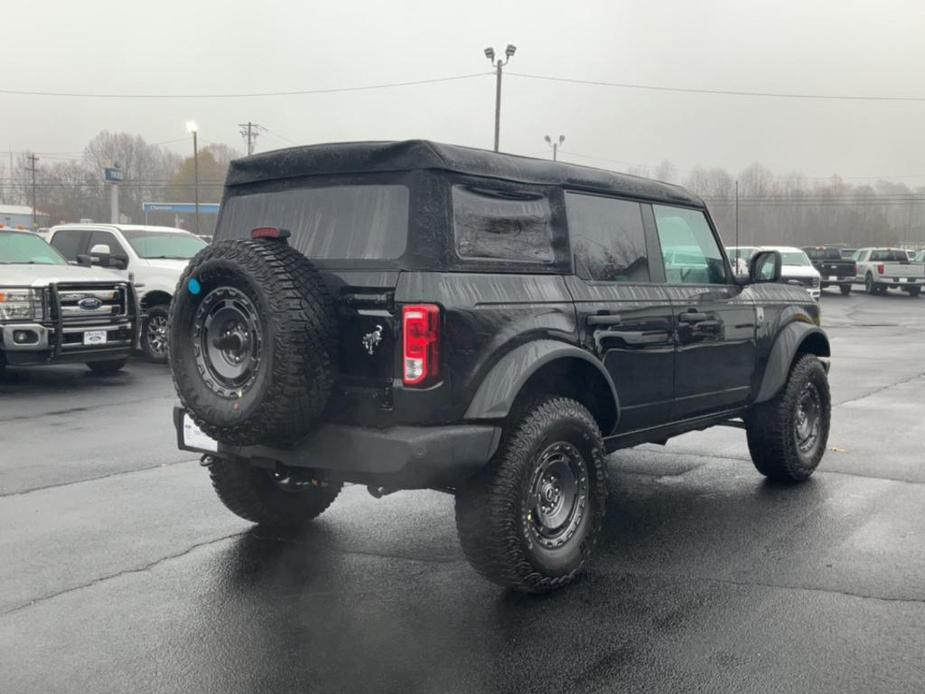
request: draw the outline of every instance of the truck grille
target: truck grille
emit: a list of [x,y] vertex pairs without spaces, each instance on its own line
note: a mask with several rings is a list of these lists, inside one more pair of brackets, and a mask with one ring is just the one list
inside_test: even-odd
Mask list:
[[790,278],[782,278],[784,283],[801,286],[809,288],[819,288],[820,284],[820,278],[796,278],[792,277]]
[[110,283],[59,283],[48,288],[45,292],[45,317],[53,325],[51,338],[61,351],[78,351],[84,349],[93,349],[84,344],[84,333],[88,330],[101,330],[106,332],[105,348],[134,345],[134,330],[132,318],[135,314],[134,295],[128,283],[115,282]]

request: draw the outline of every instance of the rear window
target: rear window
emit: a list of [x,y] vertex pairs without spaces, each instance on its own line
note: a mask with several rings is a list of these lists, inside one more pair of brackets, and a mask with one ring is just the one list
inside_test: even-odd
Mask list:
[[506,192],[467,186],[454,186],[452,191],[456,250],[461,259],[496,260],[535,263],[551,263],[554,259],[551,213],[548,199],[543,194],[523,192]]
[[842,254],[840,249],[834,248],[809,248],[811,249],[804,249],[808,257],[815,260],[838,260],[842,259]]
[[410,191],[405,185],[343,185],[326,187],[301,188],[275,192],[255,193],[231,197],[225,200],[217,234],[218,239],[249,238],[252,228],[268,226],[288,229],[291,233],[290,245],[310,258],[340,260],[396,260],[404,254],[408,235]]
[[871,261],[890,262],[908,262],[908,256],[905,251],[899,250],[873,250],[870,259]]

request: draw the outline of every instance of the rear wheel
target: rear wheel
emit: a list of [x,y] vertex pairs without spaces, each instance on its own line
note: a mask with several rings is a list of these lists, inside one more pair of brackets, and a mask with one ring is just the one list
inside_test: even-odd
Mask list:
[[850,295],[852,289],[851,285],[847,284],[843,284],[841,285],[840,286],[840,290],[842,295],[846,296]]
[[772,480],[780,482],[800,482],[809,478],[817,467],[825,451],[830,427],[831,404],[827,375],[822,364],[815,355],[805,354],[798,357],[791,368],[788,379],[778,394],[770,401],[756,405],[746,420],[748,447],[754,464],[760,473]]
[[168,358],[168,305],[159,305],[149,308],[141,330],[141,347],[145,357],[148,361],[156,363],[166,363]]
[[908,291],[910,295],[910,296],[915,297],[919,296],[921,292],[921,287],[919,286],[909,287]]
[[867,294],[872,295],[877,294],[877,286],[874,281],[871,273],[867,273],[865,280],[865,290]]
[[306,470],[269,470],[255,467],[243,462],[235,462],[212,457],[208,457],[204,462],[208,465],[213,486],[219,498],[226,507],[240,517],[258,524],[275,527],[298,527],[310,521],[326,510],[339,494],[343,484],[324,483],[312,477]]
[[127,359],[117,359],[113,360],[109,360],[89,362],[85,365],[95,374],[102,375],[112,375],[123,369],[127,362]]
[[551,397],[522,410],[521,415],[512,417],[498,452],[489,464],[457,492],[455,509],[458,533],[464,553],[477,571],[496,584],[531,593],[545,592],[567,585],[586,567],[604,518],[607,489],[602,438],[595,420],[582,405],[572,399]]

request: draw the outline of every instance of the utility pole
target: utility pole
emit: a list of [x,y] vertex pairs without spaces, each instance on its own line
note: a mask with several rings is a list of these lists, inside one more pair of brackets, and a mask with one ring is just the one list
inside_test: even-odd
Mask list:
[[500,57],[495,61],[495,53],[493,48],[489,47],[484,50],[485,55],[496,69],[496,95],[495,112],[494,135],[494,151],[499,152],[500,134],[501,87],[503,66],[506,66],[510,59],[516,53],[516,47],[512,44],[508,44],[505,50],[505,59],[502,61]]
[[259,129],[263,126],[249,121],[246,123],[240,123],[238,124],[241,129],[241,135],[245,140],[247,148],[247,155],[252,155],[254,151],[256,140],[259,134]]
[[38,159],[35,154],[30,154],[26,157],[30,162],[30,168],[28,169],[31,173],[32,201],[31,199],[32,215],[32,230],[35,231],[37,227],[36,218],[36,172],[37,168],[36,163]]
[[198,154],[198,128],[195,122],[190,121],[186,123],[188,132],[192,133],[194,160],[194,177],[195,221],[195,232],[198,236],[200,233],[199,194]]
[[546,135],[544,139],[546,143],[551,145],[553,153],[553,161],[557,161],[557,154],[558,146],[565,142],[565,135],[559,135],[558,140],[552,140],[550,136]]
[[734,226],[735,232],[736,260],[736,272],[738,269],[738,261],[740,256],[739,239],[739,183],[737,179],[735,182],[735,208],[734,206],[735,222]]

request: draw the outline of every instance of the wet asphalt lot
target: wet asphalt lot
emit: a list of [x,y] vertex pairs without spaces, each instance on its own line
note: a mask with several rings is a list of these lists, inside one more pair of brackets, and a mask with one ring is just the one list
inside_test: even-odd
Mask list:
[[925,298],[824,293],[823,317],[833,343],[833,432],[819,473],[806,485],[788,489],[765,484],[748,461],[744,432],[723,427],[674,439],[666,447],[644,446],[611,456],[609,515],[592,570],[580,583],[555,595],[528,598],[502,591],[479,578],[465,561],[456,541],[451,496],[429,492],[401,492],[376,501],[361,487],[350,487],[317,523],[300,534],[281,537],[256,529],[227,512],[212,494],[206,473],[189,454],[177,451],[169,413],[175,398],[167,369],[134,361],[119,377],[96,379],[80,367],[10,370],[0,381],[0,693],[111,692],[539,691],[922,692],[925,686]]

